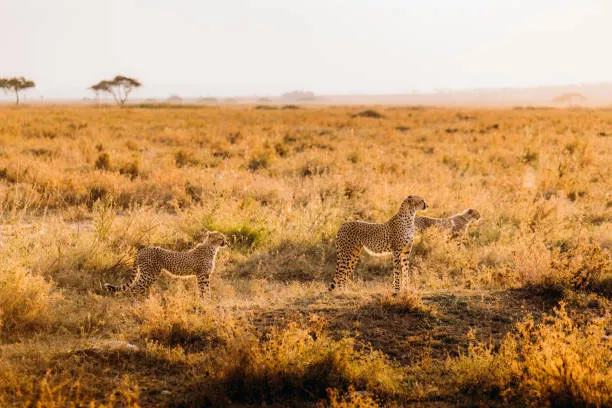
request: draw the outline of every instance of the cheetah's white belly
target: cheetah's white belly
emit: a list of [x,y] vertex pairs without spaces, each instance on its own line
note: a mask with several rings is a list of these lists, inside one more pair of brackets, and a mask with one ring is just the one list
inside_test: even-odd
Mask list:
[[366,246],[364,246],[365,251],[370,255],[372,256],[379,257],[390,255],[393,253],[389,251],[380,252],[376,252],[372,250]]

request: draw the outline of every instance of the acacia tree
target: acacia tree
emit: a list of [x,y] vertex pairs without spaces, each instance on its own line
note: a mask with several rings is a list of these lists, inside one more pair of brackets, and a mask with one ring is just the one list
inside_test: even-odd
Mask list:
[[111,88],[108,84],[108,81],[100,81],[100,82],[88,88],[95,92],[96,98],[96,100],[99,105],[100,102],[100,92],[104,92]]
[[116,103],[120,106],[124,105],[130,93],[135,89],[142,85],[139,81],[133,78],[118,75],[110,80],[103,80],[91,86],[90,89],[99,95],[99,92],[105,92],[111,94]]
[[5,93],[14,92],[16,99],[16,104],[18,105],[20,101],[20,91],[35,87],[35,83],[34,82],[23,77],[13,77],[11,78],[0,78],[0,89],[3,89]]

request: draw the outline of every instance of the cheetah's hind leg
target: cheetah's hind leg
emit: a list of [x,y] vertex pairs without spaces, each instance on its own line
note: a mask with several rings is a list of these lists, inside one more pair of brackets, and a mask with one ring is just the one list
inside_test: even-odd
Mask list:
[[335,289],[344,287],[351,278],[355,267],[358,261],[362,246],[355,246],[350,251],[345,249],[337,249],[337,255],[336,272],[329,289],[330,291]]
[[144,270],[139,274],[138,278],[125,292],[131,295],[145,295],[152,284],[157,280],[161,273],[162,269],[161,267],[148,268],[145,266]]

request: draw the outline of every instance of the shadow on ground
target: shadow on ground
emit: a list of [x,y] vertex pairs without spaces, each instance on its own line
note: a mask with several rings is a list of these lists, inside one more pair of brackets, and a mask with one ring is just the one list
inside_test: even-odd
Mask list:
[[427,357],[441,359],[466,351],[471,341],[483,341],[498,344],[516,323],[531,315],[538,320],[544,312],[550,312],[556,303],[523,290],[505,290],[493,292],[450,294],[429,294],[422,297],[424,307],[416,310],[387,304],[383,299],[385,295],[377,294],[368,295],[347,293],[323,293],[307,298],[298,299],[282,310],[253,309],[254,323],[263,331],[297,320],[304,319],[315,313],[327,321],[327,329],[331,336],[338,339],[347,335],[356,337],[362,347],[372,347],[381,351],[402,364],[409,364]]

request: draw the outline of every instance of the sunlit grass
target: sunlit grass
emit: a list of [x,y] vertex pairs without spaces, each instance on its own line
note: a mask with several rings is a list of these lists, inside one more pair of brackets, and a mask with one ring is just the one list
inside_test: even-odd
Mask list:
[[[608,174],[612,173],[611,142],[605,130],[612,124],[612,110],[530,110],[362,107],[197,107],[183,105],[179,108],[31,107],[0,109],[0,257],[0,405],[79,406],[172,406],[282,403],[296,400],[333,406],[359,406],[456,403],[457,397],[467,405],[608,405],[604,392],[609,385],[609,315],[611,290],[612,206]],[[435,229],[417,235],[410,260],[411,291],[391,297],[391,258],[363,255],[346,292],[326,291],[335,269],[335,233],[343,220],[360,219],[379,222],[388,218],[407,194],[423,195],[429,205],[428,216],[442,217],[475,207],[483,217],[458,239]],[[210,299],[199,299],[195,279],[163,276],[145,299],[106,295],[101,284],[126,279],[137,247],[155,245],[183,252],[199,243],[210,228],[228,235],[232,248],[219,252]],[[549,318],[540,315],[563,299],[568,304]],[[495,304],[499,292],[506,297]]]

